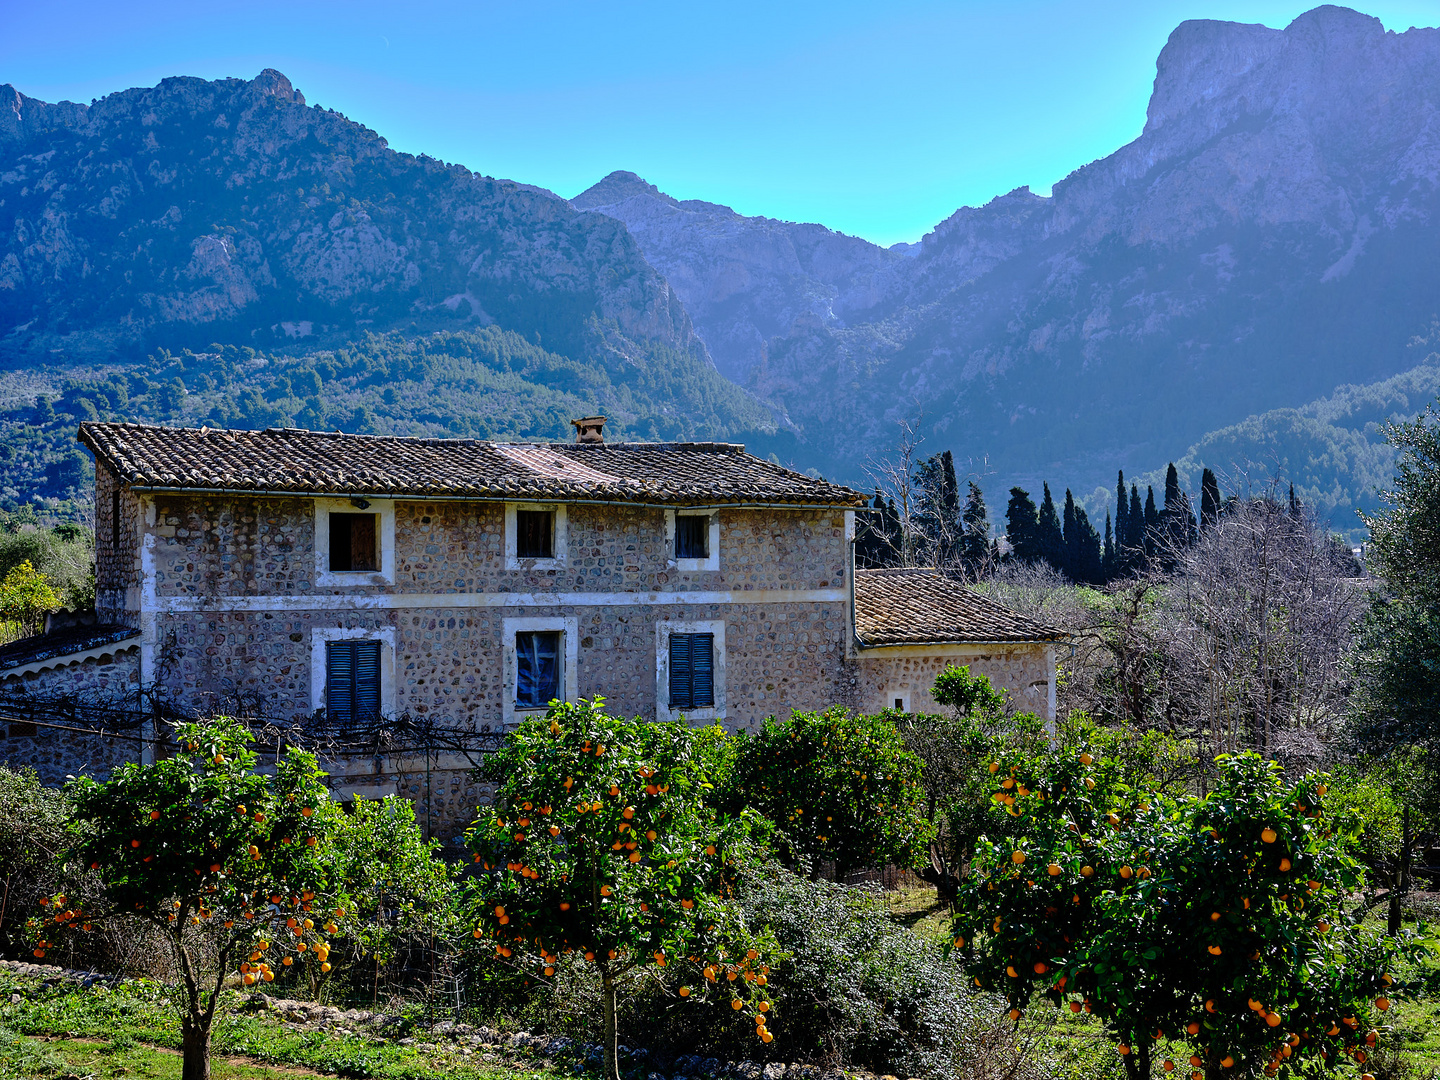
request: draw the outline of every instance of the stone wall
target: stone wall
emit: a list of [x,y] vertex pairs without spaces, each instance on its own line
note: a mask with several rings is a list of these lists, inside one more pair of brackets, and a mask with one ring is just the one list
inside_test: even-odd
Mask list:
[[848,553],[843,514],[833,511],[721,510],[720,570],[677,572],[668,559],[663,508],[572,505],[567,508],[568,556],[562,567],[505,569],[503,503],[395,502],[395,584],[316,586],[314,501],[300,498],[251,499],[157,496],[153,559],[156,592],[159,597],[350,596],[384,593],[472,593],[556,591],[614,592],[672,590],[840,588],[844,585]]
[[[143,528],[140,500],[104,466],[96,464],[96,612],[100,622],[138,626],[139,593],[141,566],[138,552]],[[114,513],[117,490],[119,495],[118,529]]]
[[923,654],[918,647],[904,647],[893,650],[869,650],[860,654],[857,696],[860,708],[869,713],[893,706],[895,696],[907,696],[910,711],[923,713],[940,711],[930,694],[936,678],[950,664],[969,667],[972,674],[985,674],[996,688],[1006,690],[1014,708],[1053,720],[1050,704],[1050,683],[1054,674],[1051,647],[1043,644],[965,650],[951,647],[937,653]]

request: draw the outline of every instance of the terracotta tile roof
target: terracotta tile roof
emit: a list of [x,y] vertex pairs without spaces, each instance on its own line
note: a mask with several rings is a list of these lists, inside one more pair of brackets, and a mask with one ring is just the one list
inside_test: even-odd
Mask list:
[[1062,630],[1038,623],[968,589],[938,570],[912,569],[857,570],[855,577],[856,635],[863,647],[910,644],[1032,642],[1056,640],[1066,636]]
[[89,422],[81,424],[77,438],[126,483],[138,488],[366,496],[545,500],[564,499],[691,505],[763,503],[850,507],[865,503],[863,493],[786,469],[744,452],[742,445],[723,443],[504,444],[472,440],[353,435],[290,429],[251,431],[170,428],[133,424]]

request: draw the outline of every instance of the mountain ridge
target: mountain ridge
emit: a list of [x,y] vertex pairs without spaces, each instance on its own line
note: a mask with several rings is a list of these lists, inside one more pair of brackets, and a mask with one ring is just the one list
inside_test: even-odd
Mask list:
[[1213,21],[1180,23],[1161,51],[1144,129],[1134,141],[1058,180],[1047,198],[1022,188],[948,216],[898,260],[873,245],[851,248],[837,265],[773,269],[777,231],[793,242],[807,228],[713,210],[698,216],[638,179],[610,204],[582,196],[587,207],[625,220],[648,258],[675,286],[721,369],[782,408],[806,434],[800,453],[847,476],[895,441],[898,422],[918,419],[926,453],[948,448],[978,474],[1037,486],[1042,478],[1102,489],[1118,468],[1142,473],[1248,416],[1315,401],[1343,384],[1381,381],[1413,366],[1407,343],[1437,316],[1440,269],[1431,255],[1440,238],[1440,30],[1388,31],[1373,17],[1329,5],[1301,14],[1283,29]]

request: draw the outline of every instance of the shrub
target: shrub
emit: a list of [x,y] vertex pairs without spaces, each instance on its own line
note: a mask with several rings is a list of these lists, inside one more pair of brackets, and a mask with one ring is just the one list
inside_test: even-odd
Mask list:
[[717,801],[731,811],[750,806],[776,825],[782,852],[793,862],[807,862],[817,876],[823,862],[834,861],[837,878],[858,867],[891,863],[914,867],[924,858],[932,831],[924,813],[921,760],[906,748],[902,736],[889,716],[854,715],[838,707],[819,712],[795,712],[782,723],[770,717],[756,736],[740,736]]

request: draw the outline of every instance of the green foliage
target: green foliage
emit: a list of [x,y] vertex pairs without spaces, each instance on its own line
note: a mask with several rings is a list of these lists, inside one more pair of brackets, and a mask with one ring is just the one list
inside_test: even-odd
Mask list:
[[43,629],[45,615],[61,608],[61,600],[44,575],[36,570],[29,561],[25,560],[7,572],[0,582],[0,619],[17,624],[24,635],[36,635]]
[[54,528],[36,528],[33,516],[10,519],[0,530],[0,578],[27,562],[47,580],[59,599],[59,605],[73,611],[88,610],[94,607],[94,538],[90,530],[67,523]]
[[59,886],[59,875],[64,872],[58,858],[66,843],[65,824],[72,808],[65,793],[43,785],[33,770],[14,770],[0,766],[0,887],[10,899],[4,907],[0,931],[0,941],[18,946],[18,932],[31,906],[43,895],[50,896]]
[[470,903],[476,939],[493,939],[495,955],[542,978],[553,978],[561,957],[574,954],[595,965],[606,1001],[606,1072],[614,1077],[616,980],[637,967],[681,969],[690,974],[682,996],[718,995],[738,1012],[749,1007],[764,1043],[773,1040],[764,1019],[771,1006],[764,989],[771,943],[750,932],[729,896],[734,864],[749,848],[745,821],[720,818],[702,802],[709,784],[692,730],[683,724],[657,724],[609,717],[600,700],[553,704],[546,719],[523,722],[487,764],[487,775],[498,784],[493,800],[467,835],[482,873],[472,883]]
[[1036,993],[1075,1011],[1092,1011],[1106,1023],[1132,1077],[1148,1076],[1151,1040],[1162,1037],[1188,1043],[1204,1076],[1247,1075],[1355,1053],[1364,1061],[1366,1032],[1384,1019],[1390,994],[1403,992],[1388,974],[1403,956],[1414,960],[1421,951],[1415,943],[1373,938],[1362,931],[1344,904],[1363,876],[1346,847],[1353,827],[1325,809],[1326,787],[1312,778],[1287,786],[1275,766],[1253,755],[1222,759],[1219,782],[1206,797],[1175,800],[1122,783],[1120,765],[1069,745],[1048,755],[1003,755],[992,764],[996,783],[991,830],[977,848],[973,876],[963,889],[953,930],[977,986],[1004,992],[1017,1017]]
[[749,806],[776,824],[781,844],[793,861],[804,861],[813,868],[833,860],[838,877],[858,867],[892,863],[908,867],[920,864],[932,833],[922,805],[921,760],[906,748],[904,738],[890,717],[857,715],[835,706],[822,712],[795,712],[783,723],[769,717],[757,735],[742,736],[720,800],[730,808]]
[[1371,531],[1368,565],[1386,586],[1375,594],[1360,636],[1358,667],[1363,682],[1355,703],[1362,746],[1388,751],[1416,744],[1425,746],[1440,760],[1440,716],[1433,705],[1440,696],[1440,414],[1432,407],[1412,423],[1390,426],[1386,432],[1398,455],[1392,487],[1383,494],[1385,509],[1365,519]]
[[79,422],[95,419],[250,429],[294,426],[365,433],[513,440],[572,439],[571,417],[606,414],[608,439],[718,439],[773,435],[777,429],[770,411],[696,355],[649,340],[639,344],[618,336],[613,325],[590,319],[578,335],[543,347],[527,333],[491,326],[414,335],[364,333],[342,347],[246,354],[230,345],[174,356],[163,349],[143,361],[127,362],[116,372],[69,378],[48,412],[27,407],[0,414],[0,509],[15,509],[36,493],[63,500],[89,501],[94,470],[73,442]]
[[336,832],[322,857],[330,880],[341,883],[353,910],[350,938],[358,955],[368,956],[382,964],[390,961],[406,939],[435,932],[444,937],[454,936],[459,927],[458,900],[450,866],[437,856],[439,841],[425,841],[416,820],[414,803],[396,795],[377,800],[355,799],[342,829]]

